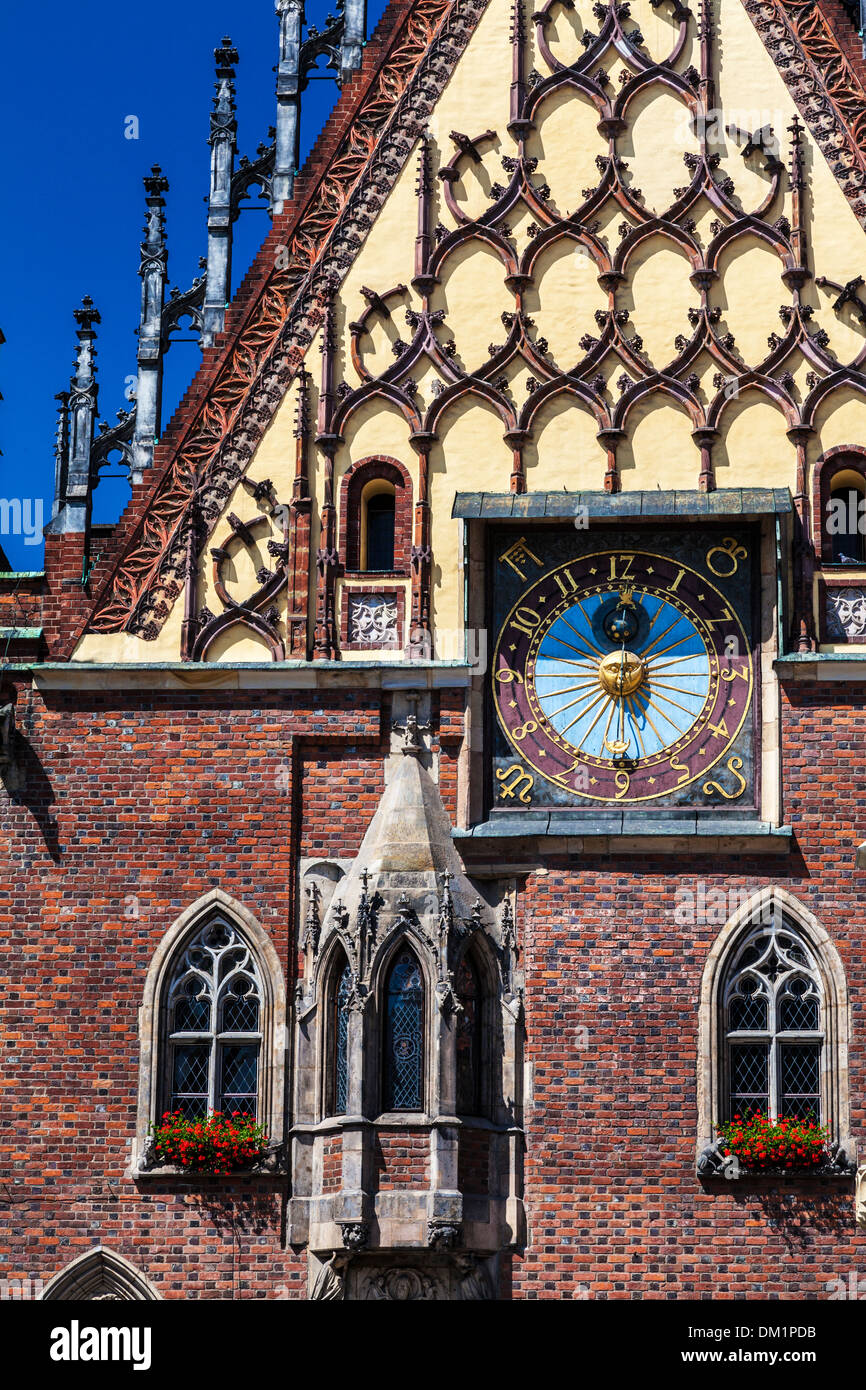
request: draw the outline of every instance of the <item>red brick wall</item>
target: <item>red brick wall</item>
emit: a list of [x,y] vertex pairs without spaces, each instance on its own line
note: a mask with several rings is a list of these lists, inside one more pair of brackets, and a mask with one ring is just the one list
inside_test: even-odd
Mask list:
[[[14,1204],[3,1223],[4,1273],[48,1278],[98,1241],[126,1256],[169,1297],[305,1297],[305,1258],[280,1244],[283,1180],[214,1181],[125,1178],[134,1134],[138,1072],[138,1009],[151,953],[180,911],[217,884],[252,910],[272,936],[293,993],[294,971],[289,932],[296,856],[354,854],[382,791],[383,723],[377,692],[167,695],[101,693],[41,697],[23,688],[17,722],[30,747],[25,798],[2,811],[0,929],[12,982],[3,994],[4,1064],[0,1071],[0,1170]],[[825,1297],[825,1283],[851,1269],[866,1271],[866,1234],[853,1225],[853,1184],[748,1182],[703,1184],[695,1176],[697,1005],[701,973],[719,924],[676,925],[677,889],[784,886],[814,912],[834,939],[847,971],[852,1004],[851,1097],[853,1129],[866,1151],[866,898],[852,856],[864,833],[862,778],[866,687],[788,687],[783,700],[785,819],[795,827],[795,849],[788,856],[617,857],[550,861],[526,878],[518,901],[532,1098],[526,1109],[528,1245],[504,1277],[514,1298],[742,1296]],[[412,1129],[382,1135],[380,1187],[428,1185],[428,1136]],[[480,1183],[482,1135],[463,1134],[460,1180]],[[443,691],[440,712],[452,725],[462,696]],[[451,811],[453,775],[443,755],[444,786]]]
[[337,1190],[341,1187],[342,1179],[342,1135],[334,1135],[324,1141],[323,1152],[322,1192],[328,1192]]
[[720,926],[711,922],[679,927],[674,920],[677,889],[705,883],[705,891],[782,885],[816,915],[834,940],[847,972],[853,1036],[850,1055],[852,1126],[863,1159],[866,1142],[866,901],[863,874],[853,870],[854,849],[864,835],[862,752],[866,738],[866,687],[790,687],[783,694],[785,818],[795,829],[796,848],[789,856],[640,858],[552,863],[527,879],[520,920],[527,977],[527,1055],[532,1067],[533,1101],[526,1112],[526,1182],[531,1244],[513,1263],[513,1298],[743,1297],[827,1298],[826,1282],[853,1269],[866,1270],[866,1232],[854,1226],[853,1181],[781,1182],[770,1178],[702,1183],[695,1174],[698,1001],[702,971]]
[[378,1187],[380,1191],[389,1190],[400,1187],[425,1188],[429,1182],[429,1165],[430,1139],[426,1131],[409,1129],[392,1132],[380,1131],[377,1137],[375,1162],[378,1173]]
[[[300,730],[318,731],[318,750],[336,776],[336,789],[326,806],[310,793],[311,835],[330,818],[329,847],[333,847],[335,798],[368,816],[375,792],[361,801],[350,783],[350,759],[375,789],[381,771],[379,702],[377,694],[280,694],[242,701],[226,693],[177,697],[95,693],[40,697],[25,686],[18,698],[17,724],[28,743],[25,794],[18,806],[4,798],[0,838],[0,927],[10,984],[3,994],[4,1065],[0,1069],[0,1171],[13,1196],[0,1239],[4,1275],[49,1278],[97,1242],[130,1259],[167,1297],[306,1296],[306,1259],[280,1244],[285,1181],[262,1177],[238,1181],[126,1178],[135,1132],[139,1056],[138,1015],[146,972],[156,946],[182,910],[216,885],[254,911],[286,965],[290,998],[295,978],[289,936],[298,839],[292,813],[297,773],[306,761]],[[353,823],[356,844],[364,825]]]

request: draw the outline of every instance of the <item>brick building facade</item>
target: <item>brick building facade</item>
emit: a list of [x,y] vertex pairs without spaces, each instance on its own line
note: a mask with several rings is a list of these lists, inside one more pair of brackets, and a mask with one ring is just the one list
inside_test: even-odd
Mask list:
[[[862,71],[845,8],[766,1],[639,17],[648,37],[626,28],[626,6],[577,6],[586,43],[557,59],[571,11],[473,0],[394,0],[356,66],[349,9],[341,21],[342,96],[299,177],[271,151],[272,231],[220,322],[211,290],[200,290],[203,365],[165,432],[133,422],[110,443],[130,465],[132,500],[114,528],[90,526],[91,492],[110,453],[94,432],[93,307],[78,312],[78,367],[60,420],[57,495],[42,574],[0,576],[4,872],[0,893],[6,955],[3,1091],[4,1271],[43,1282],[46,1299],[512,1299],[821,1298],[866,1249],[866,999],[862,762],[866,724],[866,561],[851,525],[834,551],[825,504],[866,491],[862,302],[852,281],[866,214]],[[667,212],[645,201],[617,170],[622,136],[650,197],[656,165],[633,112],[654,82],[695,117],[747,105],[736,85],[772,73],[778,143],[716,157],[704,128]],[[162,1163],[148,1132],[167,1107],[231,1095],[228,1057],[244,1061],[245,1088],[270,1140],[262,1160],[226,1177]],[[814,1113],[829,1133],[815,1170],[755,1172],[719,1143],[718,1124],[752,1104],[779,1118]],[[601,142],[594,188],[562,193],[577,134],[563,144],[542,104],[572,92],[595,104]],[[769,292],[792,302],[765,317],[760,273],[745,309],[723,249],[736,238],[781,262]],[[591,288],[545,298],[541,258],[563,236],[595,264]],[[364,467],[375,496],[393,498],[394,557],[383,571],[364,566]],[[163,186],[151,175],[141,277],[165,314]],[[219,48],[212,146],[227,145],[235,189],[232,48]],[[504,261],[511,311],[492,304],[482,262],[474,289],[460,273],[477,248]],[[655,352],[684,280],[698,293],[671,361]],[[836,126],[837,167],[809,101],[817,83]],[[551,453],[560,396],[595,416],[589,436],[570,416]],[[209,278],[218,273],[219,181],[211,185]],[[550,702],[568,674],[580,739]],[[225,1024],[225,999],[255,1001],[255,1025]],[[492,165],[481,133],[491,107],[501,115]],[[658,662],[662,629],[694,656]],[[667,236],[690,264],[673,270],[652,239]],[[659,253],[645,329],[640,275]],[[606,199],[627,219],[616,254]],[[767,435],[750,391],[783,422]],[[723,66],[722,50],[746,55],[744,77]],[[664,394],[660,436],[643,401]],[[742,356],[723,335],[741,312]],[[487,180],[471,212],[470,168]],[[841,300],[817,296],[823,274]]]

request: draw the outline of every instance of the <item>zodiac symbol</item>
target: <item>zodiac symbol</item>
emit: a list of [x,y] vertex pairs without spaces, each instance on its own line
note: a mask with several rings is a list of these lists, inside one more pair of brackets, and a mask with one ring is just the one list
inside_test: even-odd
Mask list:
[[727,799],[735,799],[742,793],[746,786],[746,779],[739,774],[743,764],[742,758],[733,755],[727,762],[727,769],[732,772],[739,786],[733,792],[727,792],[717,781],[707,781],[703,786],[703,794],[710,795],[715,791]]
[[[730,577],[737,572],[739,560],[747,558],[748,551],[735,538],[725,537],[721,545],[710,548],[706,556],[706,563],[709,570],[719,577]],[[731,568],[718,568],[712,562],[712,558],[716,553],[724,557],[731,562]]]
[[523,741],[529,733],[535,732],[538,726],[536,721],[529,719],[523,725],[516,728],[512,731],[512,737],[517,741]]
[[[531,802],[531,791],[534,784],[534,777],[523,769],[519,764],[515,764],[504,770],[496,769],[496,777],[502,784],[500,795],[500,799],[513,798],[518,791],[518,799],[525,804]],[[505,779],[513,779],[509,782]]]

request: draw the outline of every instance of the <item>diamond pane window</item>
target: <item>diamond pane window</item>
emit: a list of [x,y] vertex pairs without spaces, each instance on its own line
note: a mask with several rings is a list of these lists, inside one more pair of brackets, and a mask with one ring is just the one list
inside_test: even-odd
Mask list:
[[172,1110],[179,1108],[187,1115],[204,1115],[216,1109],[256,1114],[257,1106],[262,990],[258,967],[246,943],[230,922],[220,918],[207,923],[179,956],[170,983],[167,1012],[169,1031],[167,1042],[170,1050],[169,1104]]
[[803,1045],[783,1043],[780,1049],[781,1094],[780,1111],[783,1116],[801,1118],[818,1117],[820,1106],[820,1046],[812,1044]]
[[723,990],[723,1025],[727,1043],[727,1092],[723,1106],[728,1118],[760,1110],[771,1118],[812,1114],[820,1121],[820,1085],[823,1032],[823,988],[819,967],[807,942],[779,915],[774,916],[768,930],[766,922],[749,932],[731,958]]
[[462,1008],[456,1019],[456,1108],[459,1115],[476,1115],[480,1113],[481,1001],[477,975],[471,963],[464,957],[455,975],[455,991]]
[[203,1115],[207,1112],[209,1050],[207,1046],[197,1045],[176,1045],[174,1049],[171,1110],[181,1109],[185,1115]]
[[732,1114],[747,1115],[755,1111],[767,1112],[769,1097],[768,1085],[769,1073],[769,1050],[766,1044],[732,1044],[730,1051],[730,1066],[731,1074],[730,1093]]
[[384,1109],[389,1110],[422,1110],[423,1061],[423,1034],[424,991],[419,962],[408,948],[404,948],[392,967],[385,992],[384,1093]]
[[345,1114],[348,1103],[348,1001],[352,984],[352,971],[347,961],[339,977],[335,997],[334,1022],[334,1110],[336,1114]]

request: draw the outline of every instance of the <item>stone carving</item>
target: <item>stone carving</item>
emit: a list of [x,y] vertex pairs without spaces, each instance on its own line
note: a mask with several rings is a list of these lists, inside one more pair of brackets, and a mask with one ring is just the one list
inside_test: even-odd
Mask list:
[[855,1218],[858,1226],[866,1228],[866,1163],[857,1169],[855,1195]]
[[349,1256],[336,1251],[331,1259],[320,1267],[315,1277],[310,1294],[310,1301],[339,1301],[345,1298],[345,1274]]
[[345,1248],[353,1253],[362,1250],[367,1246],[369,1239],[369,1229],[366,1223],[358,1222],[342,1222],[340,1226],[343,1243]]
[[445,1292],[437,1292],[437,1286],[433,1279],[418,1269],[398,1267],[367,1274],[361,1285],[360,1298],[367,1300],[406,1301],[430,1301],[448,1296]]
[[390,647],[396,646],[398,641],[398,614],[396,597],[367,594],[351,594],[348,601],[349,639],[350,643],[362,643],[375,646]]
[[459,1296],[462,1301],[494,1301],[496,1296],[485,1260],[475,1256],[467,1255],[458,1260],[459,1286]]
[[827,591],[825,612],[827,637],[831,640],[854,642],[866,641],[866,585],[838,588]]
[[432,1220],[428,1222],[428,1244],[431,1249],[444,1250],[451,1250],[459,1244],[461,1237],[461,1228],[459,1224]]

